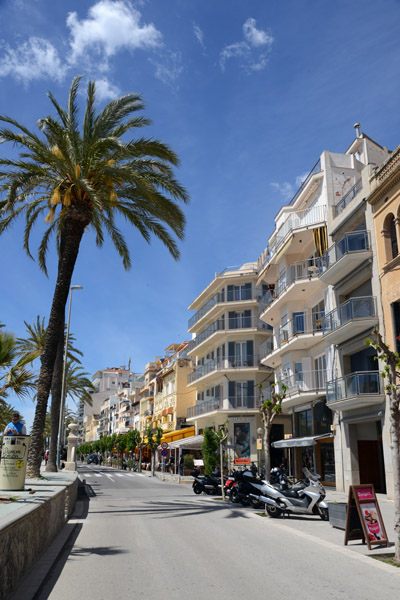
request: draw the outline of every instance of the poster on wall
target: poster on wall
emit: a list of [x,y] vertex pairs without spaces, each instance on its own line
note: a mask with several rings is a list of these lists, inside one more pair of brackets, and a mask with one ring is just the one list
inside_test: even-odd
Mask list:
[[235,464],[250,464],[250,423],[237,423],[234,427],[235,453]]

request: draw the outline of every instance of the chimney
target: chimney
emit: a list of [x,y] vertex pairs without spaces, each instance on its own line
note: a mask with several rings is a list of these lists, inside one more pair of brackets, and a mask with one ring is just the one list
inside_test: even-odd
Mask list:
[[360,136],[360,123],[356,123],[355,122],[354,127],[356,130],[356,137],[359,138]]

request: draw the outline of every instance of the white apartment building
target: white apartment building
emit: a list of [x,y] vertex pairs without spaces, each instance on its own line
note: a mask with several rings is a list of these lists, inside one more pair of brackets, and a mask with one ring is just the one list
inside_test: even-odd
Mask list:
[[[324,152],[288,206],[282,207],[275,219],[275,228],[258,262],[259,275],[258,284],[269,288],[263,298],[260,319],[273,328],[272,341],[265,341],[261,349],[261,362],[274,370],[275,381],[285,383],[287,390],[283,406],[292,419],[292,438],[275,443],[276,447],[287,448],[294,473],[300,477],[302,466],[310,466],[320,473],[325,484],[335,485],[341,490],[362,479],[371,481],[368,474],[360,472],[360,462],[354,459],[355,446],[373,434],[369,425],[365,425],[371,405],[375,414],[383,401],[376,364],[372,365],[372,351],[366,347],[365,340],[372,328],[379,323],[379,282],[375,272],[371,240],[371,226],[364,210],[369,189],[368,179],[374,167],[385,159],[388,151],[357,131],[357,138],[344,154]],[[346,420],[354,433],[349,445]],[[363,451],[360,443],[360,458]]]
[[[188,411],[187,422],[195,424],[197,433],[201,434],[206,427],[218,427],[227,421],[229,429],[228,443],[232,448],[230,459],[231,464],[245,464],[258,461],[256,442],[258,429],[261,424],[259,409],[261,397],[258,386],[261,382],[266,393],[273,378],[273,370],[261,363],[260,350],[263,343],[272,338],[272,327],[259,319],[260,301],[265,291],[262,284],[258,284],[258,269],[256,263],[247,263],[239,267],[231,267],[216,275],[213,280],[190,305],[189,309],[196,311],[189,321],[189,331],[194,336],[188,347],[188,352],[194,363],[194,369],[188,378],[188,388],[196,389],[196,403]],[[287,417],[278,417],[273,426],[272,437],[279,440],[286,432]]]
[[113,394],[122,389],[123,384],[127,382],[134,374],[123,366],[117,368],[115,367],[97,371],[91,379],[96,391],[92,393],[92,406],[85,404],[83,413],[83,426],[85,434],[85,442],[92,442],[99,438],[98,427],[103,402]]

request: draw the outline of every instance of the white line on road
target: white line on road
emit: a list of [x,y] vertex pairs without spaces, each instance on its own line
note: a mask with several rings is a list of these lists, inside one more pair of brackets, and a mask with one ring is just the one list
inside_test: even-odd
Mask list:
[[110,479],[110,480],[114,482],[114,480],[112,476],[108,474],[105,475]]

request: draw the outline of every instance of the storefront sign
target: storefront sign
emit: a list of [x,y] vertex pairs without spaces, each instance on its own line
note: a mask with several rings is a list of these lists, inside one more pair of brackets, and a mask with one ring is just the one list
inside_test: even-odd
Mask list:
[[384,545],[389,546],[389,542],[380,511],[373,484],[350,486],[347,510],[345,537],[344,543],[346,546],[349,540],[362,539],[364,544],[366,542],[370,551],[372,544]]
[[250,458],[235,458],[234,461],[234,463],[239,465],[240,464],[250,464]]

